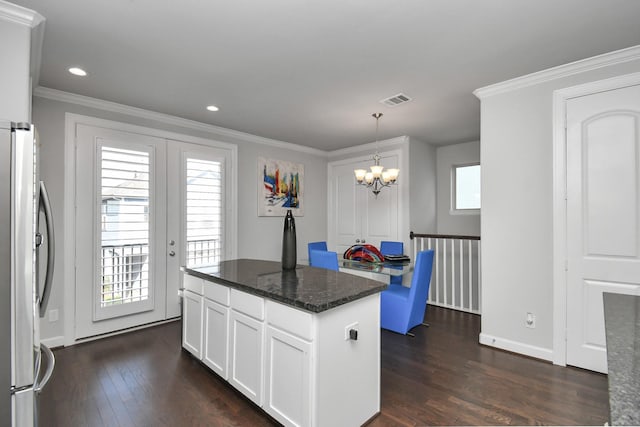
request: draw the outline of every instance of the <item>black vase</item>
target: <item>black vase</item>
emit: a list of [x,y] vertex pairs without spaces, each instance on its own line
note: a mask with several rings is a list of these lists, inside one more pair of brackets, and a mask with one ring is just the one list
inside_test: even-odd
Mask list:
[[294,270],[296,266],[297,249],[296,244],[296,238],[295,221],[291,210],[288,210],[284,220],[283,240],[282,251],[282,270]]

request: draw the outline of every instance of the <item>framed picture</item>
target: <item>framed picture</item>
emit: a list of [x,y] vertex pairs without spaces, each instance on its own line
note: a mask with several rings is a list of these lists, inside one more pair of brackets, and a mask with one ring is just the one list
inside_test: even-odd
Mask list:
[[303,199],[304,191],[304,164],[258,157],[258,216],[284,216],[290,208],[294,216],[304,216],[304,203]]

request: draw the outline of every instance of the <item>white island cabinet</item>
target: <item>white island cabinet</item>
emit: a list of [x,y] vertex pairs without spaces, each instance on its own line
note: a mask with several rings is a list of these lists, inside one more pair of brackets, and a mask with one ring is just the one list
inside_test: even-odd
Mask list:
[[[283,287],[283,294],[274,293],[274,299],[267,296],[277,288],[270,279],[265,282],[264,275],[258,275],[255,289],[234,285],[213,275],[209,277],[198,269],[187,269],[184,277],[185,289],[184,336],[194,341],[200,330],[203,336],[202,361],[215,372],[282,424],[289,426],[343,426],[361,425],[379,412],[380,372],[379,291],[385,288],[383,284],[349,275],[305,266],[296,271],[302,284],[298,288]],[[319,286],[318,294],[330,294],[337,282],[357,288],[360,293],[345,299],[337,296],[337,301],[319,302],[322,306],[307,304],[310,310],[292,305],[303,303],[305,296],[317,302],[317,297],[303,286]],[[195,316],[188,318],[187,291],[191,293],[199,286],[193,286],[194,280],[202,284],[203,312],[201,327],[194,324]],[[197,357],[188,339],[183,338],[183,347]],[[216,296],[207,295],[208,286],[214,286]],[[349,334],[350,330],[357,331],[357,338]],[[247,283],[246,279],[237,279],[239,283]],[[336,292],[345,292],[336,287]],[[362,296],[362,287],[367,290]]]
[[228,379],[228,342],[230,311],[230,295],[229,288],[207,281],[203,281],[204,296],[203,341],[203,350],[202,361],[210,368],[224,379]]

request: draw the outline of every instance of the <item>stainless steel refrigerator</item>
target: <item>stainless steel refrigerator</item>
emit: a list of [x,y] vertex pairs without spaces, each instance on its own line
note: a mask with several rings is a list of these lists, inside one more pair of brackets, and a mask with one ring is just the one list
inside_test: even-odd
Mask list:
[[40,343],[39,328],[40,317],[44,316],[52,282],[54,257],[54,238],[50,205],[44,184],[39,181],[37,143],[34,127],[29,124],[18,124],[0,120],[0,394],[0,426],[20,427],[37,425],[37,396],[51,376],[55,362],[52,352]]

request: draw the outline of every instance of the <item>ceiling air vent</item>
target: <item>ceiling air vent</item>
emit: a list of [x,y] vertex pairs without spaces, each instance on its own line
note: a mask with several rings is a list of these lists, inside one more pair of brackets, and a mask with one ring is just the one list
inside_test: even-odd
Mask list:
[[403,104],[412,100],[410,97],[402,93],[400,93],[385,99],[381,100],[380,102],[390,107],[394,107]]

